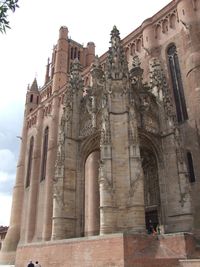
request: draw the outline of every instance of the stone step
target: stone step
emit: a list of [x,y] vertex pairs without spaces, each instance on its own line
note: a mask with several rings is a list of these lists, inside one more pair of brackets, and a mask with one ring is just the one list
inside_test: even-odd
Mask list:
[[200,259],[188,259],[184,260],[179,260],[180,264],[181,267],[200,267]]

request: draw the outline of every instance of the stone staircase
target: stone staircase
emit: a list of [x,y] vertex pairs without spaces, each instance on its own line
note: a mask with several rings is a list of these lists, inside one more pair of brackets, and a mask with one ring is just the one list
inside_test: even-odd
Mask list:
[[200,267],[200,259],[188,259],[184,260],[179,260],[180,266],[181,267]]
[[200,267],[200,239],[194,238],[196,245],[195,244],[195,249],[191,255],[190,254],[188,259],[185,259],[179,260],[180,267]]

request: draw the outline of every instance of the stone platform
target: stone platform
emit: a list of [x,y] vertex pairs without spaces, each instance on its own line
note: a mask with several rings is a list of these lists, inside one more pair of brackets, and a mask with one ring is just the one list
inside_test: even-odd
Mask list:
[[195,255],[195,242],[192,234],[186,233],[182,233],[156,236],[129,234],[124,234],[120,233],[110,235],[79,238],[56,241],[52,241],[40,243],[34,243],[24,246],[18,246],[15,267],[25,267],[30,259],[34,261],[38,260],[42,266],[55,267],[115,267],[132,267],[181,267],[179,260],[189,258]]
[[200,267],[200,259],[190,259],[188,260],[180,260],[181,267]]

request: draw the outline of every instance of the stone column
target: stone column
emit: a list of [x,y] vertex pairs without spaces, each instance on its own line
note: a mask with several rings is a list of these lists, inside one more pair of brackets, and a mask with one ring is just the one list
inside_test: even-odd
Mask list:
[[115,200],[115,192],[113,183],[113,179],[114,175],[112,172],[112,153],[111,138],[110,119],[107,100],[104,107],[102,111],[102,128],[101,133],[100,152],[101,150],[100,157],[99,179],[100,201],[100,235],[112,233],[116,231],[116,224],[117,226],[116,218],[117,212]]
[[58,177],[58,179],[56,183],[56,185],[54,185],[53,205],[52,232],[51,240],[56,240],[65,239],[65,227],[66,229],[65,223],[65,219],[63,214],[64,204],[64,195],[63,180],[64,170],[65,169],[61,170],[60,171],[62,175],[61,177]]
[[45,240],[50,240],[51,236],[52,228],[52,223],[53,201],[53,194],[52,192],[53,180],[55,172],[55,163],[57,152],[57,144],[58,128],[59,112],[58,99],[57,95],[54,95],[52,106],[52,118],[51,122],[49,126],[49,135],[48,150],[47,157],[46,174],[45,187],[44,208],[44,222],[42,235],[42,239]]
[[25,156],[27,140],[27,136],[26,119],[24,119],[22,134],[21,146],[20,151],[19,158],[17,166],[16,179],[15,185],[13,190],[12,199],[11,217],[10,220],[9,228],[2,246],[0,253],[0,263],[3,264],[14,264],[15,258],[16,249],[20,238],[20,232],[23,202],[24,192],[24,184]]
[[99,152],[97,151],[93,151],[88,157],[85,164],[85,235],[95,235],[99,234],[99,218],[100,214],[99,205],[99,188],[98,179],[99,157]]
[[25,238],[26,242],[31,242],[33,238],[35,230],[36,225],[37,205],[38,190],[40,179],[40,173],[41,151],[42,131],[42,117],[43,111],[41,107],[38,111],[37,118],[37,122],[36,127],[37,131],[36,135],[34,139],[33,154],[33,158],[31,176],[30,182],[29,197],[28,201],[27,218],[27,224]]

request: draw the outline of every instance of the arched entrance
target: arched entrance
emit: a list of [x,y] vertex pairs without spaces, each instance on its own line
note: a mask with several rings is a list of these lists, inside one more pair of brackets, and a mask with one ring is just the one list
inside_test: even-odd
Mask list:
[[142,164],[144,176],[144,193],[145,215],[146,227],[148,231],[149,231],[152,225],[155,231],[157,227],[160,223],[160,197],[159,180],[158,169],[157,160],[155,154],[152,150],[145,147],[146,148],[141,148],[141,152]]
[[94,152],[90,153],[86,160],[85,165],[85,210],[84,215],[85,213],[84,220],[84,235],[87,236],[97,235],[99,234],[100,222],[100,212],[99,208],[100,204],[99,187],[98,180],[99,168],[99,164],[100,152],[98,151],[92,151]]

